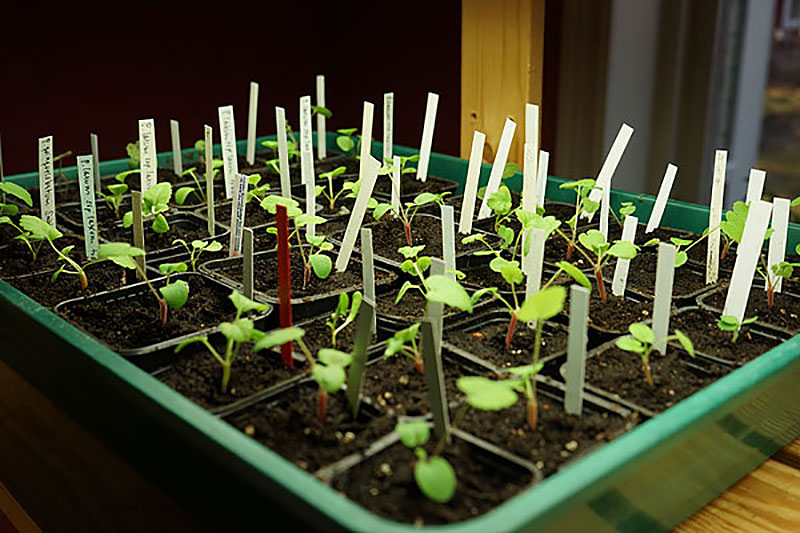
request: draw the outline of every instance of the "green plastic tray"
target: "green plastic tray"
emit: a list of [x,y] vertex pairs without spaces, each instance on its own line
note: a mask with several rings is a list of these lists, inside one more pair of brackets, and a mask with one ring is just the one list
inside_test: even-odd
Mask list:
[[[358,506],[287,461],[194,404],[3,282],[0,286],[0,335],[4,348],[0,358],[208,526],[230,530],[278,520],[316,529],[371,531],[419,531],[417,527],[387,521]],[[487,514],[462,523],[423,529],[457,532],[513,531],[657,531],[670,529],[696,511],[800,433],[800,336],[796,336],[698,393]],[[706,227],[707,210],[699,206],[671,201],[664,216],[664,225],[698,231]],[[468,162],[453,157],[433,154],[429,173],[463,182]],[[614,191],[612,202],[634,201],[641,220],[649,214],[653,198]],[[547,190],[549,199],[570,199],[557,185],[563,180],[551,178]],[[125,159],[100,164],[105,174],[127,169]],[[35,172],[10,178],[31,186],[37,179]],[[793,224],[789,232],[792,248],[800,237],[800,228]],[[405,155],[415,151],[396,146],[396,152]],[[486,180],[490,166],[484,164],[482,179]],[[509,182],[518,188],[519,174]],[[163,165],[169,155],[159,156]],[[372,148],[380,154],[379,142]]]

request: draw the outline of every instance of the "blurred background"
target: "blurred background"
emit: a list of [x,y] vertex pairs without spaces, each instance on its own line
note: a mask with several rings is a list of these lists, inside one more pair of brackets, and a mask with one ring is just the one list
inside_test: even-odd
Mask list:
[[[53,134],[56,152],[88,153],[90,132],[99,134],[101,159],[125,158],[125,144],[136,139],[138,118],[156,119],[158,151],[169,150],[169,119],[179,119],[184,146],[201,137],[203,123],[217,127],[217,106],[230,104],[235,106],[237,138],[245,138],[249,81],[260,82],[258,135],[274,134],[274,105],[285,106],[290,122],[297,123],[299,96],[314,93],[316,74],[326,74],[328,107],[334,112],[329,128],[359,127],[363,100],[373,101],[380,110],[383,92],[395,92],[395,144],[419,146],[427,91],[441,94],[433,150],[466,158],[474,128],[488,133],[486,159],[490,162],[506,115],[523,124],[519,109],[527,99],[542,106],[541,146],[551,152],[550,174],[566,177],[595,176],[622,121],[636,129],[614,179],[614,187],[655,194],[668,161],[680,166],[672,197],[704,203],[708,201],[714,149],[729,150],[726,203],[744,197],[750,167],[767,170],[766,196],[797,197],[800,187],[800,0],[480,0],[405,1],[402,5],[360,1],[343,2],[299,1],[208,11],[198,5],[105,13],[78,6],[33,12],[5,5],[0,43],[0,127],[5,175],[33,171],[37,169],[37,137]],[[376,138],[382,125],[377,113],[375,125]]]

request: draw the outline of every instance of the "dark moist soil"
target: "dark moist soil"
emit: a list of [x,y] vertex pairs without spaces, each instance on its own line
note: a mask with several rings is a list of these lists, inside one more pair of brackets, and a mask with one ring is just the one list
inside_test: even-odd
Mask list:
[[[505,339],[508,327],[508,322],[503,320],[499,322],[493,322],[468,331],[457,329],[444,330],[443,340],[501,368],[515,367],[530,364],[533,356],[533,348],[535,344],[535,330],[526,325],[518,323],[515,328],[510,350],[505,349]],[[540,360],[566,351],[568,337],[565,329],[558,325],[551,324],[545,326],[543,333],[540,354]]]
[[[404,201],[412,201],[414,197],[424,192],[439,194],[446,192],[454,193],[458,185],[456,182],[450,180],[429,175],[425,182],[416,179],[416,173],[403,175],[401,178],[401,199]],[[379,176],[376,182],[373,190],[373,194],[378,194],[386,197],[390,197],[392,184],[391,179],[387,176]]]
[[[650,233],[645,233],[647,225],[639,222],[636,230],[634,243],[640,246],[654,238],[664,242],[671,243],[670,238],[692,239],[693,234],[687,231],[664,227],[659,227],[655,229]],[[608,241],[613,242],[622,238],[622,228],[615,220],[609,219]]]
[[[408,290],[399,303],[395,304],[395,300],[398,292],[396,291],[381,297],[377,298],[376,313],[410,323],[417,321],[425,315],[426,309],[426,300],[418,290]],[[445,305],[443,311],[445,317],[453,316],[462,312],[452,307]]]
[[[173,186],[173,193],[175,189],[174,185],[185,183],[187,179],[191,180],[191,178],[187,176],[180,176],[174,173],[171,168],[157,168],[157,182],[170,182]],[[129,191],[141,191],[141,174],[134,174],[128,176],[125,182],[129,187]],[[102,182],[103,189],[104,191],[108,183],[120,183],[112,176],[109,178],[104,178]]]
[[[96,207],[96,218],[98,227],[102,229],[112,227],[116,224],[121,223],[125,212],[131,211],[131,201],[129,197],[124,199],[119,209],[119,217],[116,217],[113,209],[107,206],[106,201],[99,197]],[[64,206],[59,209],[59,215],[62,216],[78,229],[82,228],[83,222],[81,206],[76,204]]]
[[[0,253],[0,278],[5,279],[14,276],[57,269],[63,262],[58,260],[58,256],[47,241],[40,242],[41,246],[35,261],[28,247],[22,240],[12,240]],[[75,245],[68,256],[82,266],[87,260],[85,253],[85,245],[82,237],[65,233],[61,238],[54,240],[53,244],[60,250],[69,245]]]
[[[254,199],[249,202],[245,209],[245,227],[252,227],[259,226],[274,222],[275,216],[260,207],[260,203]],[[232,202],[227,202],[215,205],[214,211],[215,221],[228,227],[231,225],[232,206]],[[197,213],[204,217],[207,217],[207,209],[201,208]]]
[[[691,248],[687,253],[688,257],[688,261],[700,267],[705,271],[707,258],[707,239],[705,239]],[[733,243],[723,259],[719,260],[719,275],[720,279],[729,279],[735,264],[736,256],[736,243]],[[721,241],[720,246],[720,253],[722,253],[725,244]],[[692,240],[696,240],[699,236],[696,234]]]
[[657,413],[665,410],[729,373],[732,369],[709,363],[703,365],[706,371],[701,371],[690,367],[687,363],[690,359],[688,355],[670,346],[665,357],[655,352],[648,358],[655,387],[650,387],[645,379],[641,359],[638,354],[623,351],[612,345],[606,350],[586,360],[586,383],[590,384]]
[[552,475],[565,464],[600,447],[623,433],[632,425],[632,421],[607,412],[595,412],[585,406],[581,416],[566,414],[561,405],[548,398],[537,395],[538,417],[536,431],[531,431],[527,417],[527,400],[520,395],[519,401],[510,408],[499,411],[482,411],[470,408],[460,424],[461,428],[535,464],[543,473],[545,477]]
[[[442,455],[455,469],[458,482],[454,497],[445,504],[435,503],[424,496],[418,488],[414,479],[415,452],[400,443],[394,444],[386,450],[360,463],[333,480],[333,487],[342,492],[352,500],[379,515],[399,522],[412,523],[419,526],[427,524],[446,524],[465,520],[485,513],[528,487],[532,480],[532,473],[521,468],[512,470],[498,465],[495,458],[456,438],[447,446]],[[435,447],[435,438],[426,447],[430,454]]]
[[9,283],[44,306],[50,308],[65,300],[111,290],[124,286],[128,282],[135,281],[135,274],[107,261],[88,266],[84,269],[89,283],[86,289],[81,290],[79,276],[61,273],[54,283],[50,283],[53,272],[44,273],[13,279]]
[[[231,367],[230,381],[226,393],[221,393],[222,366],[202,344],[192,344],[176,356],[176,360],[168,369],[156,375],[158,379],[202,407],[212,409],[224,406],[252,395],[269,387],[277,385],[304,372],[304,362],[294,360],[295,370],[290,369],[281,364],[280,357],[273,352],[267,351],[256,353],[252,352],[252,344],[243,345]],[[218,353],[224,357],[225,349],[225,341],[214,343]]]
[[[655,284],[657,264],[657,254],[650,252],[642,252],[632,259],[630,263],[627,283],[627,287],[648,296],[653,297],[655,290]],[[691,298],[697,293],[706,289],[705,276],[685,263],[682,267],[675,269],[673,285],[673,299]],[[607,278],[607,288],[610,292],[611,278]]]
[[[203,239],[209,236],[207,225],[202,219],[178,215],[167,218],[171,229],[164,233],[156,233],[152,228],[152,221],[144,222],[145,233],[144,237],[145,249],[149,252],[168,249],[180,244],[173,245],[174,239],[182,239],[190,244],[194,239]],[[111,242],[133,242],[133,227],[124,228],[120,225],[101,230],[101,238]],[[227,244],[223,239],[222,244]],[[222,233],[221,227],[218,233]]]
[[[333,348],[331,341],[331,329],[325,324],[330,319],[330,315],[326,314],[314,318],[307,322],[295,323],[294,325],[302,328],[305,332],[303,340],[310,352],[315,356],[320,348]],[[357,319],[336,335],[336,349],[350,353],[353,350],[355,329]],[[294,343],[293,348],[294,352],[302,358],[306,358],[298,345]],[[280,347],[273,348],[273,353],[280,354]],[[338,325],[342,324],[343,320],[339,319]]]
[[144,287],[141,293],[128,299],[109,301],[98,299],[74,303],[60,311],[65,318],[80,328],[99,339],[113,349],[132,349],[155,344],[217,325],[224,321],[234,319],[235,309],[228,297],[231,291],[201,276],[189,276],[189,296],[185,305],[180,309],[169,309],[166,325],[162,326],[160,318],[159,306],[154,295]]
[[[373,247],[374,253],[392,261],[401,263],[406,259],[396,250],[408,245],[403,224],[400,219],[389,216],[383,216],[380,220],[366,226],[372,229]],[[425,245],[424,249],[420,252],[419,256],[442,257],[442,233],[441,220],[437,217],[416,215],[411,224],[412,241],[414,246]],[[461,239],[456,236],[456,254],[459,255],[485,247],[479,242],[475,242],[465,245],[461,243]],[[336,237],[341,240],[344,234],[340,234]],[[496,242],[489,238],[490,242]]]
[[[348,269],[343,272],[338,272],[334,268],[326,279],[319,279],[312,270],[307,287],[303,289],[304,267],[303,262],[297,247],[293,246],[290,250],[291,264],[291,299],[306,298],[336,291],[360,290],[362,285],[361,263],[352,257]],[[278,267],[277,254],[254,255],[254,281],[255,289],[273,298],[278,298]],[[238,282],[242,282],[242,270],[240,261],[216,270],[220,273]],[[375,270],[376,284],[387,283],[394,279],[394,275],[384,271]],[[333,251],[326,253],[335,262],[335,255]]]
[[[632,299],[613,295],[608,286],[609,291],[605,302],[601,300],[596,291],[591,294],[588,323],[593,326],[602,330],[618,334],[627,333],[630,324],[651,319],[653,302],[649,301],[640,302]],[[564,320],[568,320],[569,314],[569,298],[565,302],[564,308],[560,314]]]
[[721,330],[717,325],[719,314],[699,308],[676,314],[671,318],[670,327],[679,330],[688,336],[693,342],[695,350],[712,356],[742,364],[751,360],[766,352],[775,346],[781,344],[782,340],[776,338],[772,338],[752,332],[749,325],[743,326],[736,343],[731,342],[732,334]]
[[259,403],[227,419],[235,427],[306,471],[314,472],[370,445],[376,440],[394,429],[396,421],[389,417],[371,418],[362,408],[356,420],[343,393],[328,394],[325,423],[318,420],[318,388],[315,383],[296,387],[272,401]]
[[[784,329],[792,333],[800,332],[800,299],[793,295],[786,293],[774,293],[774,304],[772,309],[768,308],[767,292],[763,288],[754,286],[751,289],[744,317],[758,316],[758,323],[765,324]],[[703,301],[707,305],[720,311],[724,308],[727,293],[724,289],[708,295]]]

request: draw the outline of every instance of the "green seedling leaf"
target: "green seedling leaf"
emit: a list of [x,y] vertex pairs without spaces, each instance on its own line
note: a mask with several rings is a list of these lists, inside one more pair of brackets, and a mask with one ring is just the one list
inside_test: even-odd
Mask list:
[[352,322],[356,317],[360,308],[363,298],[363,294],[359,291],[353,292],[352,304],[350,308],[350,312],[347,318],[348,321]]
[[607,253],[612,256],[622,259],[631,259],[636,256],[637,252],[637,247],[633,244],[629,242],[623,241],[617,241],[608,249]]
[[525,323],[537,320],[548,320],[556,315],[562,310],[566,296],[566,289],[561,286],[550,286],[532,295],[524,301],[517,314],[517,319]]
[[239,314],[243,314],[252,311],[264,311],[268,308],[267,304],[257,302],[249,299],[237,291],[235,290],[228,296]]
[[688,254],[684,251],[679,251],[676,253],[675,260],[675,265],[674,263],[675,268],[677,268],[681,266],[687,262],[688,258]]
[[518,398],[517,395],[507,382],[496,381],[480,376],[466,376],[458,379],[457,384],[458,388],[467,395],[466,401],[471,406],[481,410],[489,410],[493,411],[505,409],[515,404]]
[[626,217],[635,213],[637,207],[631,202],[622,202],[619,212],[622,217]]
[[327,365],[338,366],[343,368],[348,366],[352,362],[352,358],[351,354],[334,349],[328,348],[323,348],[319,350],[317,357],[319,361]]
[[25,189],[17,184],[12,182],[5,181],[0,183],[0,191],[7,194],[15,197],[23,202],[30,207],[32,207],[32,199],[29,192]]
[[173,309],[179,309],[185,304],[188,298],[189,290],[189,286],[187,282],[182,280],[178,280],[160,288],[159,291],[169,307]]
[[642,245],[645,247],[653,246],[659,244],[659,242],[660,242],[658,238],[652,238]]
[[600,203],[591,200],[587,198],[583,200],[583,211],[587,213],[593,213],[597,211],[600,207]]
[[602,253],[603,249],[607,244],[605,239],[600,231],[593,229],[579,235],[578,239],[581,245],[590,250],[596,254]]
[[305,213],[303,213],[296,216],[295,220],[295,224],[297,227],[301,227],[312,224],[317,225],[325,223],[326,219],[322,217],[316,215],[312,215]]
[[677,339],[686,352],[692,357],[696,356],[695,355],[693,344],[689,337],[680,331],[676,329],[674,333]]
[[[676,247],[685,246],[691,245],[692,241],[675,237],[671,237],[670,240]],[[658,242],[657,238],[656,240],[655,238],[656,242]]]
[[430,430],[427,422],[422,420],[402,423],[398,423],[395,429],[399,436],[402,443],[409,448],[415,448],[423,445],[427,443],[430,437]]
[[347,136],[338,136],[336,139],[336,143],[339,148],[343,152],[349,152],[353,150],[355,146],[353,139]]
[[332,268],[332,260],[327,255],[319,253],[309,256],[309,261],[316,276],[321,279],[325,279],[330,275]]
[[655,342],[655,338],[653,330],[645,324],[641,323],[636,323],[629,325],[629,331],[633,337],[639,341],[644,344],[652,344]]
[[133,257],[144,256],[145,254],[144,250],[133,246],[127,243],[118,242],[112,243],[99,244],[98,255],[98,259],[107,259],[124,268],[135,270],[137,267]]
[[501,179],[505,180],[513,176],[520,171],[519,165],[513,162],[509,162],[505,165]]
[[565,183],[560,185],[558,188],[568,190],[574,190],[580,188],[593,188],[595,184],[595,180],[593,179],[588,178]]
[[398,253],[402,255],[407,259],[411,259],[416,257],[425,247],[425,245],[421,245],[417,246],[405,246],[398,249]]
[[128,191],[128,184],[108,184],[107,188],[113,195],[117,196],[121,196]]
[[159,266],[159,272],[163,275],[170,275],[174,273],[182,272],[186,272],[188,268],[186,264],[182,262],[178,263],[164,263]]
[[798,198],[793,199],[790,205],[790,207],[795,207],[800,206],[800,197],[796,197]]
[[323,389],[329,393],[334,393],[340,390],[346,379],[346,374],[343,367],[336,365],[327,366],[321,363],[316,363],[312,371],[312,377],[319,385]]
[[722,315],[717,324],[720,330],[727,331],[735,331],[739,329],[740,325],[738,320],[734,316],[728,315]]
[[187,197],[194,191],[194,187],[185,186],[178,189],[175,194],[175,200],[176,204],[182,206],[185,202]]
[[[192,245],[196,248],[204,249],[205,251],[212,252],[216,252],[221,251],[223,247],[221,243],[217,241],[211,241],[209,244],[204,241],[193,241]],[[198,243],[198,242],[202,244],[202,246],[198,246],[194,243]]]
[[414,472],[416,483],[425,496],[437,503],[446,503],[454,496],[457,483],[455,472],[450,464],[443,458],[438,456],[434,456],[426,460],[418,460],[415,466]]
[[512,199],[510,191],[508,187],[504,185],[501,185],[496,192],[489,197],[487,204],[497,216],[502,216],[508,214],[512,207]]
[[[0,204],[0,214],[4,215],[15,216],[19,213],[19,207],[13,204]],[[1,223],[10,223],[11,219],[6,216],[4,216]]]
[[123,215],[123,226],[124,228],[128,228],[132,226],[133,224],[133,214],[130,210]]
[[208,343],[208,336],[196,336],[198,337],[193,337],[185,340],[178,344],[173,353],[178,353],[183,350],[187,346],[196,343],[200,342],[201,343]]
[[741,323],[742,326],[750,324],[755,322],[758,320],[758,316],[754,316],[749,318],[744,319]]
[[397,305],[409,289],[419,289],[420,287],[414,284],[409,281],[405,281],[398,293],[395,300],[395,305]]
[[277,195],[267,195],[261,202],[261,207],[271,214],[275,214],[277,209],[276,205],[284,205],[287,209],[287,214],[291,219],[303,213],[301,209],[299,209],[299,204],[295,199],[287,198]]
[[440,303],[471,313],[472,311],[472,305],[471,300],[464,287],[455,280],[448,276],[444,275],[434,275],[427,278],[426,282],[427,290],[426,298],[429,301]]
[[518,260],[510,261],[505,259],[501,257],[495,257],[490,263],[490,269],[496,272],[501,273],[504,268],[519,268],[520,264]]
[[442,195],[435,194],[427,192],[423,192],[415,197],[413,203],[417,206],[422,206],[430,203],[439,202],[442,200]]
[[115,180],[119,182],[120,183],[124,183],[126,180],[128,176],[141,173],[139,169],[133,169],[131,170],[125,171],[115,175]]
[[466,237],[462,238],[462,244],[469,244],[473,242],[477,241],[483,238],[484,237],[480,234],[473,234]]
[[387,203],[379,203],[373,211],[373,218],[376,220],[380,220],[386,213],[395,211],[392,205]]
[[524,280],[522,269],[515,267],[502,267],[500,273],[503,278],[509,285],[514,284],[519,284]]
[[254,351],[258,352],[265,349],[268,349],[301,339],[305,335],[305,331],[299,327],[294,326],[276,330],[266,333],[254,346]]
[[144,209],[147,213],[152,212],[145,206],[157,207],[166,206],[170,201],[172,194],[172,185],[168,182],[160,182],[149,188],[144,194],[142,198]]
[[525,378],[529,378],[534,375],[538,374],[542,369],[544,367],[544,363],[541,362],[536,365],[527,365],[516,367],[512,367],[507,369],[509,373],[520,376]]
[[20,226],[26,231],[31,234],[31,238],[35,240],[43,240],[47,239],[52,240],[56,240],[64,235],[57,229],[38,217],[30,215],[22,215],[20,218]]
[[169,229],[169,225],[166,219],[163,214],[159,213],[154,220],[152,225],[152,229],[157,233],[166,233]]
[[560,261],[555,265],[558,267],[574,279],[578,283],[582,286],[589,290],[592,288],[591,283],[585,274],[579,269],[570,263],[564,261]]
[[232,322],[224,322],[220,324],[220,332],[228,339],[240,343],[246,342],[252,339],[254,328],[252,320],[244,318],[240,318]]
[[625,351],[641,354],[643,354],[645,350],[644,346],[641,342],[634,338],[627,336],[623,337],[620,337],[615,340],[615,345],[619,348]]
[[509,227],[503,225],[499,225],[497,229],[497,233],[503,240],[502,247],[505,248],[509,246],[513,243],[515,235],[514,230]]

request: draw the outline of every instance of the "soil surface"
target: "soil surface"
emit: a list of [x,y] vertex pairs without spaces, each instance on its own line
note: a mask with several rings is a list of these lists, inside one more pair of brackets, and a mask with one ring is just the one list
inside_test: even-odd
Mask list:
[[[688,262],[700,267],[705,271],[707,258],[707,241],[705,238],[704,241],[697,244],[687,251]],[[735,264],[736,256],[736,243],[733,243],[723,259],[722,257],[719,262],[719,279],[729,279]],[[721,254],[725,246],[721,241],[720,246],[720,252]],[[693,240],[695,240],[700,236],[694,235]]]
[[[156,233],[152,228],[152,221],[144,222],[144,241],[146,250],[150,252],[164,250],[175,247],[179,251],[184,249],[178,244],[173,244],[175,239],[184,239],[189,245],[193,239],[204,239],[209,236],[207,224],[203,219],[189,215],[174,215],[167,218],[170,228],[166,233]],[[133,227],[125,228],[119,225],[101,231],[101,238],[111,242],[133,242]],[[220,227],[216,233],[220,234],[225,231]],[[227,239],[222,239],[221,244],[227,244]]]
[[[420,292],[416,290],[408,290],[401,300],[395,305],[395,300],[399,291],[394,291],[377,299],[376,312],[382,315],[411,324],[417,321],[425,315],[427,302]],[[464,313],[458,309],[445,305],[443,309],[444,317],[450,317]]]
[[[624,297],[615,296],[609,292],[606,301],[601,300],[596,291],[591,294],[588,324],[606,332],[617,334],[627,333],[629,324],[652,319],[653,301],[639,301]],[[560,314],[561,320],[569,321],[569,297],[565,301],[564,308]]]
[[[416,179],[416,173],[406,174],[401,177],[401,199],[404,201],[412,201],[418,195],[424,192],[439,194],[446,192],[453,194],[459,185],[455,182],[450,180],[429,175],[425,182]],[[386,197],[390,197],[392,184],[391,179],[387,176],[379,176],[376,182],[373,190],[373,194],[378,194]]]
[[[39,249],[35,262],[31,252],[26,243],[20,240],[12,240],[7,246],[3,247],[0,256],[0,278],[5,279],[14,276],[57,269],[63,262],[58,260],[59,256],[47,241],[31,242],[35,250],[38,245]],[[85,248],[83,237],[69,234],[66,234],[52,243],[60,250],[69,245],[75,245],[69,255],[71,259],[82,265],[86,262]]]
[[607,349],[586,360],[586,383],[607,391],[621,398],[657,413],[663,411],[729,373],[733,369],[714,364],[695,361],[703,365],[704,370],[697,369],[689,365],[691,358],[684,352],[670,346],[664,356],[654,352],[648,359],[654,384],[652,388],[645,379],[640,355],[620,350],[611,344]]
[[46,307],[53,308],[59,303],[65,300],[93,294],[118,288],[136,280],[134,273],[107,261],[91,265],[84,269],[89,283],[86,289],[81,290],[79,276],[61,273],[55,282],[50,283],[53,272],[49,272],[11,279],[9,283]]
[[273,400],[261,402],[227,418],[229,423],[306,471],[313,472],[324,466],[329,465],[351,454],[366,448],[376,440],[394,429],[396,421],[389,417],[371,418],[364,409],[360,410],[358,417],[354,419],[348,403],[343,393],[328,394],[324,423],[318,419],[318,385],[310,383],[291,389]]
[[[635,237],[635,244],[641,246],[645,243],[654,238],[664,242],[671,243],[670,238],[674,237],[685,239],[691,239],[693,234],[687,231],[664,227],[659,227],[648,233],[644,233],[648,224],[640,222],[637,226]],[[613,242],[622,238],[622,226],[612,219],[609,219],[608,241]]]
[[[274,221],[265,226],[254,228],[254,249],[257,251],[274,249],[277,245],[277,236],[266,231],[267,227],[274,227]],[[322,235],[329,236],[337,232],[344,231],[349,220],[349,215],[344,216],[329,217],[325,223],[316,225],[315,229],[316,235]],[[292,237],[292,244],[296,243],[296,237]],[[293,230],[293,226],[290,223],[290,234]]]
[[732,343],[732,333],[723,331],[717,326],[719,315],[711,311],[697,308],[671,316],[670,327],[678,329],[685,334],[692,340],[696,351],[730,361],[743,364],[755,358],[783,342],[781,339],[753,331],[750,325],[743,326],[739,333],[736,343]]
[[[649,297],[653,297],[655,289],[655,284],[657,264],[657,254],[649,252],[640,252],[631,260],[626,287]],[[705,281],[705,274],[694,270],[690,265],[686,264],[675,270],[673,285],[673,299],[681,299],[692,298],[707,288]],[[607,283],[609,291],[611,286],[611,276]]]
[[[786,330],[793,334],[800,331],[800,299],[793,295],[786,293],[774,293],[774,303],[771,310],[768,306],[767,292],[763,288],[754,286],[751,290],[745,313],[746,318],[757,316],[759,323],[768,325]],[[724,307],[727,294],[726,290],[712,292],[703,299],[703,303],[721,312]]]
[[121,299],[109,299],[101,298],[75,302],[60,310],[61,315],[72,323],[116,350],[138,348],[155,344],[215,326],[234,317],[235,309],[228,297],[232,291],[202,276],[186,276],[189,286],[189,298],[181,309],[169,309],[166,325],[161,324],[159,306],[154,295],[145,287],[132,297]]
[[[533,480],[531,472],[520,467],[513,469],[498,465],[495,457],[456,438],[447,446],[442,454],[456,471],[457,486],[454,498],[445,504],[439,504],[430,500],[421,493],[414,479],[414,464],[417,459],[413,450],[398,443],[353,467],[333,480],[333,487],[364,507],[381,516],[400,522],[412,523],[416,525],[453,523],[485,513],[526,488]],[[435,446],[433,437],[426,448],[430,454]]]

